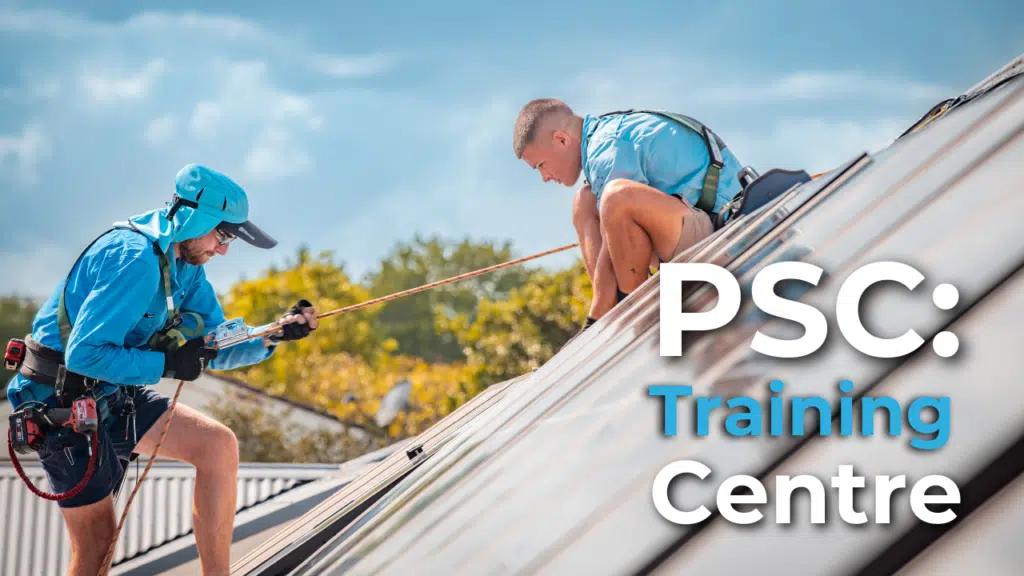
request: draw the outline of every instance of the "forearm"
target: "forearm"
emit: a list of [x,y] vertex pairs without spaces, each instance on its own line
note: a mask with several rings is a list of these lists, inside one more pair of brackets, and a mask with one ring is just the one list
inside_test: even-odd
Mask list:
[[587,275],[593,281],[598,256],[603,244],[600,225],[599,214],[595,197],[589,185],[585,185],[577,192],[573,206],[573,224],[576,231]]
[[590,316],[596,319],[602,316],[616,305],[616,290],[617,286],[611,259],[606,242],[601,247],[597,258],[594,277],[592,283],[593,295]]

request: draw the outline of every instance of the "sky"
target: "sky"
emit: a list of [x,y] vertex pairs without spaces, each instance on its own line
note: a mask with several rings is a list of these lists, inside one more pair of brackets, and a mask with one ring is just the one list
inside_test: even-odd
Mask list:
[[[776,167],[821,171],[884,146],[941,99],[958,94],[1024,51],[1024,2],[872,1],[830,3],[815,1],[538,2],[404,1],[349,2],[179,1],[129,2],[0,0],[0,293],[45,297],[84,247],[111,223],[164,205],[174,192],[174,174],[187,163],[199,162],[230,175],[249,192],[251,218],[280,242],[266,252],[239,243],[206,266],[216,290],[291,260],[300,246],[331,251],[356,281],[398,243],[418,235],[511,242],[518,257],[577,241],[571,222],[572,188],[545,182],[511,153],[512,126],[519,108],[533,97],[560,97],[582,114],[626,108],[661,108],[692,115],[713,127],[741,161],[763,171]],[[541,264],[560,267],[578,256],[575,251],[548,257]]]

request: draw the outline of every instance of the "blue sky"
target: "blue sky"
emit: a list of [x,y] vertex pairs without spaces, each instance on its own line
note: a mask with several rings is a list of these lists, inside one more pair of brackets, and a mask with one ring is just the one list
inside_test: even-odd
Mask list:
[[[251,217],[281,241],[270,253],[239,245],[207,266],[217,290],[291,257],[299,245],[333,250],[357,279],[397,242],[416,233],[513,241],[518,256],[576,241],[570,221],[571,189],[545,183],[511,154],[511,130],[518,108],[532,97],[559,96],[583,113],[630,107],[666,108],[696,116],[716,129],[742,161],[763,170],[778,166],[818,171],[884,145],[940,99],[960,92],[1024,51],[1024,9],[1019,2],[842,2],[787,1],[502,3],[422,1],[380,2],[148,2],[144,12],[134,2],[0,2],[0,294],[46,295],[84,246],[110,222],[162,205],[172,195],[174,173],[187,162],[201,162],[235,177],[251,194]],[[566,264],[575,254],[550,257],[545,264]]]

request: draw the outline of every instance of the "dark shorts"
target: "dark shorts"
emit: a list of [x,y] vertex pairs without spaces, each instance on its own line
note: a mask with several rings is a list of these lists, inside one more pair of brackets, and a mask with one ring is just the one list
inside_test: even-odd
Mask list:
[[[85,488],[73,498],[58,501],[59,506],[65,508],[78,507],[98,502],[112,493],[121,480],[136,444],[170,406],[172,400],[150,389],[143,387],[126,387],[106,398],[107,407],[99,407],[101,412],[110,412],[100,427],[98,437],[98,450],[94,470]],[[38,453],[50,484],[50,492],[65,493],[74,488],[83,478],[88,466],[90,455],[89,450],[91,438],[65,429],[55,433],[48,433],[43,446]],[[124,413],[127,398],[132,398],[135,406],[134,427],[133,419]]]

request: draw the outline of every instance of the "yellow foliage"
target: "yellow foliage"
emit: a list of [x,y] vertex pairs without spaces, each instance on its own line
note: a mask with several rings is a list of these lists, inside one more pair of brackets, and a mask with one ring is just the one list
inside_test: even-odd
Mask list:
[[[491,384],[526,373],[547,361],[581,326],[591,299],[591,287],[581,260],[569,269],[552,272],[536,269],[523,284],[492,299],[480,296],[474,313],[453,313],[452,308],[436,304],[432,332],[455,339],[463,351],[465,362],[429,362],[420,357],[399,354],[396,340],[383,336],[377,316],[381,306],[322,319],[313,337],[280,345],[271,359],[254,366],[234,371],[233,375],[269,392],[318,407],[337,416],[342,422],[365,429],[374,439],[373,446],[418,434],[444,417]],[[250,327],[275,320],[300,298],[310,299],[323,312],[371,299],[367,287],[351,282],[343,270],[323,254],[315,259],[300,251],[297,263],[283,270],[268,270],[262,277],[237,283],[223,299],[227,318],[243,317]],[[253,457],[274,458],[291,450],[278,433],[265,428],[261,415],[226,402],[222,408],[224,418],[239,428],[235,433],[253,436]],[[374,418],[387,392],[404,379],[411,383],[409,407],[381,430]],[[327,437],[301,440],[310,446],[325,446],[335,442]],[[338,455],[348,455],[354,447],[338,444]]]
[[[284,270],[268,270],[262,277],[236,283],[223,299],[226,318],[242,317],[252,327],[275,321],[300,299],[305,298],[314,303],[321,313],[369,300],[369,292],[364,286],[352,283],[342,269],[330,262],[329,254],[322,254],[314,260],[304,252],[300,252],[297,264]],[[372,307],[321,319],[314,337],[280,346],[272,357],[261,364],[235,371],[237,376],[272,393],[301,397],[305,385],[295,368],[306,364],[323,354],[346,353],[369,360],[381,349],[394,349],[395,343],[382,340],[374,330],[373,317],[378,311]]]
[[483,387],[521,375],[538,367],[548,360],[580,329],[591,299],[592,291],[582,260],[578,260],[571,268],[557,272],[535,271],[525,285],[512,291],[506,299],[500,300],[481,299],[478,305],[477,318],[471,322],[464,313],[451,318],[438,314],[434,319],[438,330],[449,330],[457,335],[478,386]]

